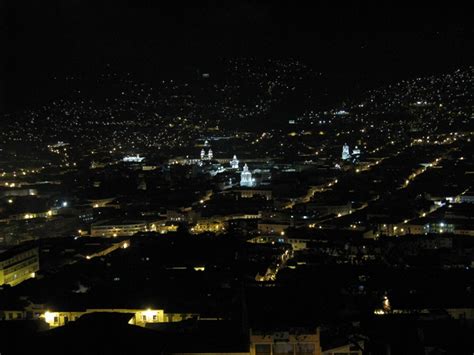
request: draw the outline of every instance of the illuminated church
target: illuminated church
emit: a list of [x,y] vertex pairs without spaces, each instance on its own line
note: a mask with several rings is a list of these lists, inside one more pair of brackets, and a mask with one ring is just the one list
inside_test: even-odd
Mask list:
[[236,155],[234,155],[232,160],[230,162],[231,168],[234,169],[239,169],[239,160],[238,160]]
[[207,153],[207,155],[204,149],[202,149],[200,155],[201,160],[212,160],[213,158],[213,154],[212,149],[209,149]]
[[359,160],[360,156],[361,156],[361,152],[360,147],[359,149],[357,145],[352,151],[352,153],[351,155],[349,144],[348,146],[347,143],[343,145],[342,152],[342,157],[341,155],[342,160],[346,161],[350,161],[354,162],[358,160]]
[[247,164],[245,164],[241,173],[241,176],[240,185],[246,187],[254,187],[255,185],[255,180],[256,179],[252,178],[252,173],[250,172],[248,167]]
[[347,143],[343,145],[342,152],[342,160],[349,160],[351,156],[350,151],[350,149]]

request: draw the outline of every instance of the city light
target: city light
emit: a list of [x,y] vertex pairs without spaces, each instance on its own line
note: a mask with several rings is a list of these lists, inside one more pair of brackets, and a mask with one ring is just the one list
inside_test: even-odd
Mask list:
[[150,322],[155,321],[155,319],[157,316],[158,312],[150,309],[147,309],[147,310],[143,312],[144,317],[146,322]]
[[[140,353],[157,344],[157,351],[177,354],[207,352],[259,354],[354,354],[419,350],[458,354],[472,353],[472,264],[474,195],[472,154],[473,120],[472,11],[462,11],[453,3],[406,10],[372,7],[379,15],[342,6],[330,12],[313,2],[303,7],[256,1],[196,4],[190,7],[175,2],[133,7],[116,3],[102,16],[82,0],[58,9],[44,2],[32,9],[22,3],[13,13],[22,20],[12,39],[15,44],[6,54],[17,67],[7,73],[8,99],[0,108],[0,317],[6,341],[0,342],[0,353],[127,352],[127,341]],[[404,28],[386,31],[383,26],[400,18]],[[387,20],[358,29],[376,19]]]
[[55,312],[46,311],[44,314],[44,318],[46,322],[46,323],[51,324],[55,323],[55,317],[57,317],[57,313]]

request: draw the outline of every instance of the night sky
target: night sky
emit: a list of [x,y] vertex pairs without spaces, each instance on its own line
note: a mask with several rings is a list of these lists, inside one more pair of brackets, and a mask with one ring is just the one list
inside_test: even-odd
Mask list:
[[305,2],[248,1],[169,1],[100,1],[83,1],[79,0],[39,2],[13,0],[2,2],[2,18],[7,57],[2,61],[4,99],[9,108],[17,109],[34,101],[39,91],[44,93],[47,80],[53,76],[80,73],[96,75],[110,64],[115,70],[157,76],[162,72],[185,65],[211,65],[216,58],[231,57],[299,58],[323,72],[335,73],[335,85],[352,85],[354,81],[363,81],[368,87],[414,76],[445,72],[472,64],[472,29],[468,8],[452,6],[448,8],[431,3],[429,8],[384,6],[372,7],[359,3],[346,7],[337,6],[328,1],[310,5]]

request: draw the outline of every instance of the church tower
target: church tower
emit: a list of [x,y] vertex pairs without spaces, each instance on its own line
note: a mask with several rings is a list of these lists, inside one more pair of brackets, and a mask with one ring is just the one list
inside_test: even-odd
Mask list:
[[241,173],[241,178],[240,185],[243,186],[247,187],[251,187],[255,186],[255,179],[252,178],[252,173],[250,172],[248,167],[247,164],[245,164]]
[[342,150],[342,160],[347,160],[351,157],[349,149],[350,149],[348,145],[346,144],[344,144]]
[[231,168],[234,169],[239,169],[239,161],[236,156],[237,155],[234,155],[232,160],[230,162]]

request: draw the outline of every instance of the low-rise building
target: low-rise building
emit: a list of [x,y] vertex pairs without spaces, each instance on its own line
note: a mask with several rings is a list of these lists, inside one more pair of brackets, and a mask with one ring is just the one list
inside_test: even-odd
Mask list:
[[0,320],[22,320],[43,319],[49,326],[49,328],[55,328],[60,327],[77,320],[84,315],[94,313],[124,313],[132,315],[128,324],[144,327],[148,324],[153,323],[178,322],[190,319],[199,319],[199,314],[193,313],[165,313],[163,309],[155,309],[117,308],[93,308],[70,310],[44,310],[44,305],[33,304],[22,310],[0,310]]
[[18,246],[6,251],[0,255],[0,285],[7,284],[11,286],[14,286],[30,278],[35,277],[36,272],[39,270],[39,253],[37,247],[25,246]]
[[199,219],[197,223],[192,227],[190,229],[191,233],[197,234],[207,232],[217,233],[221,233],[225,231],[226,227],[226,223],[223,221],[219,219]]
[[279,222],[267,221],[263,221],[258,223],[258,231],[263,234],[273,234],[284,235],[286,229],[290,227],[292,225],[289,223]]
[[269,189],[255,189],[250,188],[246,189],[240,189],[232,190],[232,192],[236,194],[241,198],[252,198],[256,196],[261,196],[265,198],[267,200],[271,200],[272,198],[272,191]]
[[92,223],[91,230],[91,237],[114,237],[131,236],[137,233],[142,232],[148,232],[148,224],[144,221],[136,221],[126,220],[122,221],[118,220],[107,220],[93,224]]
[[258,330],[251,330],[250,335],[250,355],[275,355],[279,354],[292,355],[321,355],[320,334],[319,328],[310,329],[302,328],[293,328],[289,329],[265,331]]
[[324,202],[312,202],[308,203],[306,207],[309,212],[313,213],[317,213],[321,215],[344,215],[348,214],[352,212],[352,206],[351,202],[341,201],[343,202],[337,201],[328,202],[322,201]]

